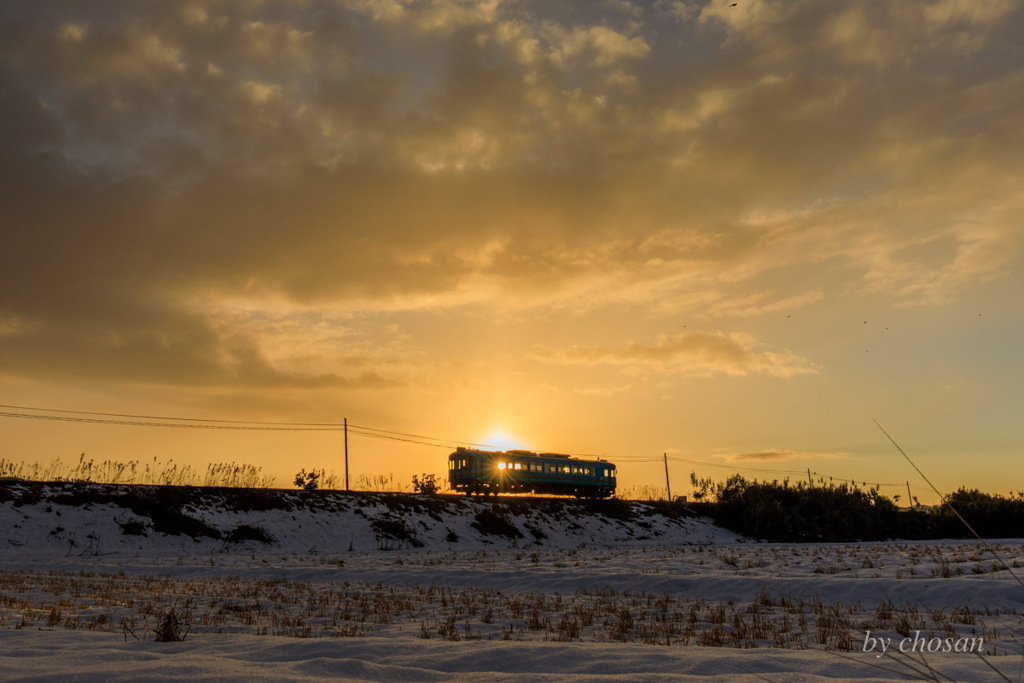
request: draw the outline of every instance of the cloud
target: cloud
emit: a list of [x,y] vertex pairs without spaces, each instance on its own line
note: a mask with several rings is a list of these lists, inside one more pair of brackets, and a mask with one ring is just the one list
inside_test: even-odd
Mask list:
[[621,347],[574,346],[558,350],[538,345],[532,355],[534,359],[565,364],[610,365],[667,370],[697,374],[710,374],[721,373],[738,376],[759,373],[780,377],[788,377],[799,374],[816,374],[819,370],[813,363],[787,351],[780,352],[760,350],[760,345],[750,335],[732,334],[685,333],[659,337],[657,343],[645,345],[634,342]]
[[957,22],[963,22],[969,24],[988,24],[1000,20],[1007,14],[1014,9],[1014,4],[1009,0],[994,0],[990,2],[982,3],[970,2],[970,0],[940,0],[939,2],[931,3],[924,8],[924,13],[929,22],[941,25]]
[[717,301],[708,307],[707,314],[712,317],[749,317],[794,310],[807,305],[818,302],[824,299],[824,294],[819,288],[797,295],[778,299],[768,302],[763,302],[767,297],[771,296],[771,292],[758,292],[742,297]]
[[807,452],[787,450],[768,449],[760,451],[716,455],[730,462],[758,461],[762,462],[793,460],[801,460],[825,458],[840,458],[850,456],[848,452]]
[[387,24],[407,23],[414,27],[417,32],[446,36],[460,28],[493,22],[502,4],[502,0],[439,0],[429,3],[417,3],[410,0],[345,0],[344,4],[355,12],[368,15],[375,21]]
[[562,63],[579,58],[589,58],[597,67],[609,67],[620,61],[644,58],[650,51],[650,47],[641,35],[631,38],[605,26],[592,26],[584,28],[577,27],[561,36],[560,44],[554,54],[555,60]]
[[[1011,57],[1021,12],[1014,4],[941,3],[856,6],[811,3],[669,4],[608,10],[589,3],[348,1],[311,1],[280,10],[266,4],[151,3],[96,7],[19,5],[0,28],[0,219],[0,371],[94,376],[122,364],[133,382],[337,384],[405,380],[391,365],[402,353],[352,366],[362,347],[304,365],[286,353],[272,326],[225,327],[224,301],[266,313],[277,307],[375,315],[463,313],[486,319],[514,313],[539,326],[553,313],[754,318],[831,301],[837,294],[855,292],[892,306],[949,304],[972,287],[1004,277],[1019,265],[1024,69]],[[815,364],[789,351],[773,351],[771,338],[721,334],[667,336],[655,342],[618,347],[600,329],[587,346],[535,351],[546,360],[697,372],[785,376],[818,371]]]

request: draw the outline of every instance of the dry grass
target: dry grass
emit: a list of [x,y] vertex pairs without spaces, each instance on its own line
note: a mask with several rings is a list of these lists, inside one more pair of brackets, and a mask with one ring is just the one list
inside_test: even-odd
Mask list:
[[132,460],[125,462],[111,460],[95,461],[82,453],[77,462],[65,463],[59,458],[47,463],[26,463],[0,459],[0,477],[40,482],[79,482],[109,484],[133,484],[175,486],[198,486],[245,488],[270,488],[276,484],[273,476],[263,474],[261,468],[249,464],[227,463],[210,463],[203,477],[190,466],[177,464],[173,459],[163,462],[155,458],[150,462]]
[[749,603],[717,602],[665,593],[618,591],[610,589],[581,590],[572,595],[510,592],[480,587],[402,586],[363,583],[287,581],[267,578],[177,578],[77,572],[0,571],[0,628],[74,629],[116,632],[143,640],[160,640],[187,633],[237,633],[299,637],[360,637],[373,635],[460,640],[536,640],[639,643],[652,645],[751,648],[818,649],[842,652],[859,651],[865,631],[900,638],[916,632],[940,637],[983,636],[990,654],[1000,651],[1001,634],[1018,630],[1022,620],[1015,612],[967,606],[929,612],[907,602],[882,601],[874,605],[830,603],[763,592]]

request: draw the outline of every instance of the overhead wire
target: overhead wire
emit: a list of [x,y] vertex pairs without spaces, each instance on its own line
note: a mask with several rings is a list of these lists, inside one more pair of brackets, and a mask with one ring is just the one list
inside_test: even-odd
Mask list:
[[341,431],[344,427],[320,427],[304,426],[300,427],[272,426],[262,426],[239,424],[192,424],[184,422],[164,422],[132,420],[119,420],[58,415],[13,413],[4,411],[0,413],[0,417],[31,419],[50,421],[58,421],[99,424],[190,429],[227,430],[282,431]]
[[246,425],[259,425],[292,426],[343,427],[343,423],[315,423],[293,422],[247,421],[203,418],[156,416],[148,415],[126,414],[63,409],[43,408],[0,404],[0,408],[18,410],[28,410],[53,413],[62,413],[73,414],[150,420],[192,422],[220,423]]
[[[347,430],[357,436],[389,440],[447,449],[468,446],[491,449],[490,445],[473,442],[433,437],[348,423],[324,422],[291,422],[234,420],[172,416],[162,416],[46,408],[16,405],[0,404],[0,417],[128,426],[192,429],[255,431],[323,431],[338,432]],[[638,464],[660,462],[664,459],[704,467],[722,468],[730,470],[801,476],[807,471],[744,466],[695,460],[678,456],[613,455],[603,454],[570,453],[575,457],[607,459]],[[865,485],[903,487],[905,483],[881,483],[842,478],[811,470],[811,477],[827,478],[831,481]],[[10,411],[35,411],[34,413],[14,412]]]
[[[449,448],[454,444],[488,447],[484,444],[431,437],[343,423],[286,422],[230,420],[171,416],[160,416],[45,408],[0,404],[0,408],[36,411],[42,413],[62,413],[66,415],[53,415],[0,412],[0,417],[7,417],[102,424],[114,424],[134,426],[269,431],[342,431],[347,428],[350,432],[369,437],[395,440]],[[125,420],[99,419],[100,418],[128,418]],[[75,415],[96,416],[91,418],[71,416]]]

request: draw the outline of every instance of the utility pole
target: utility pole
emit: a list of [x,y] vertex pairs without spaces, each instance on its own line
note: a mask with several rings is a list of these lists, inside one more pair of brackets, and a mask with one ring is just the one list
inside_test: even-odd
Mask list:
[[808,476],[809,484],[812,488],[813,486],[813,482],[810,469],[808,468],[807,473],[808,471]]
[[667,461],[667,452],[663,454],[664,458],[666,481],[666,485],[668,496],[669,503],[672,499],[670,486],[669,479],[669,475]]
[[347,418],[344,418],[344,443],[345,465],[345,488],[346,492],[350,492],[349,483],[348,451],[348,441]]
[[906,481],[908,495],[907,499],[908,503],[908,507],[912,507],[913,505],[913,501],[909,484],[909,480]]

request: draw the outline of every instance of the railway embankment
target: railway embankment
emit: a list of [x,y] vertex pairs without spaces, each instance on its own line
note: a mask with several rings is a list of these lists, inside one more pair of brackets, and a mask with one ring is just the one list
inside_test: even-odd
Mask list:
[[733,542],[740,537],[714,525],[682,503],[513,497],[479,499],[450,495],[155,486],[76,483],[0,482],[0,561],[109,556],[123,557],[186,554],[262,553],[339,555],[350,552],[387,551],[421,549],[444,551],[458,550],[702,545]]

